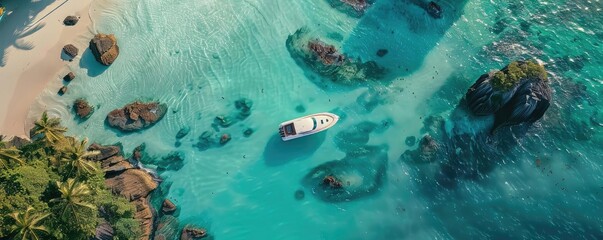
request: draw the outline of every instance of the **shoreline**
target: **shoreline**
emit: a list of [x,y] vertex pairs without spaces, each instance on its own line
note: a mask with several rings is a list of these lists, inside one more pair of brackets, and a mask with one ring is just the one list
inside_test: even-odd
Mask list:
[[[8,136],[15,136],[28,137],[28,131],[33,125],[34,119],[30,119],[29,113],[39,95],[47,88],[53,91],[58,91],[63,84],[63,76],[68,73],[70,68],[78,67],[81,55],[88,46],[88,42],[93,35],[93,24],[90,13],[92,5],[92,0],[69,0],[53,2],[42,8],[38,5],[50,2],[49,1],[29,2],[25,3],[13,2],[7,6],[8,12],[3,22],[0,26],[0,35],[11,36],[4,40],[0,40],[0,47],[5,47],[0,63],[0,76],[2,76],[0,94],[0,101],[3,105],[0,109],[0,132]],[[79,50],[79,54],[71,62],[62,59],[62,47],[67,44],[74,44]],[[80,16],[79,22],[74,26],[67,26],[63,25],[63,19],[70,15]],[[41,9],[34,17],[28,15],[28,11],[36,8]],[[28,23],[20,26],[19,20],[29,17]]]

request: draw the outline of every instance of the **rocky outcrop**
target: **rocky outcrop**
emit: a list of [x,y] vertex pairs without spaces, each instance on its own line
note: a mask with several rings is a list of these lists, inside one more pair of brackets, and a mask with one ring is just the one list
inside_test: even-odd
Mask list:
[[156,229],[154,233],[154,240],[170,240],[177,239],[179,233],[179,222],[177,218],[173,216],[169,215],[163,215],[157,222]]
[[63,79],[65,81],[69,82],[75,79],[75,74],[72,72],[70,72],[64,76]]
[[288,37],[286,44],[287,48],[291,55],[300,66],[307,67],[314,72],[324,78],[331,81],[326,82],[319,78],[313,80],[319,87],[328,88],[331,83],[342,85],[354,85],[378,80],[384,77],[386,70],[380,66],[374,61],[363,62],[359,59],[352,58],[339,51],[336,46],[325,42],[312,36],[307,28],[301,28],[293,34]]
[[167,106],[165,104],[161,104],[157,102],[143,103],[139,102],[135,102],[127,105],[122,108],[111,111],[107,116],[107,122],[110,126],[125,132],[135,131],[150,127],[160,120],[165,114],[167,110]]
[[171,201],[169,199],[165,199],[162,204],[162,212],[165,214],[171,214],[175,212],[177,208],[175,204]]
[[425,8],[428,14],[437,19],[442,18],[443,11],[440,5],[439,5],[433,1],[430,1],[426,6],[426,8]]
[[[28,139],[23,137],[16,136],[8,137],[1,135],[0,136],[0,142],[4,141],[6,149],[7,148],[14,147],[19,149],[20,148],[26,145],[31,143],[32,142]],[[6,140],[9,139],[11,140]]]
[[72,26],[76,25],[80,18],[81,17],[73,16],[67,16],[64,20],[64,22],[63,20],[64,25],[68,26]]
[[91,240],[113,240],[114,231],[110,224],[105,220],[103,219],[97,226],[96,228],[94,237],[91,238]]
[[190,127],[186,126],[182,128],[181,128],[176,135],[176,139],[181,139],[185,137],[190,131],[191,130]]
[[97,61],[104,65],[109,66],[115,61],[119,54],[119,48],[117,44],[117,40],[113,34],[105,35],[107,34],[96,34],[90,42],[89,48],[90,48]]
[[541,118],[549,107],[552,95],[552,91],[548,83],[546,72],[543,66],[533,62],[516,61],[511,63],[507,66],[499,71],[494,71],[483,75],[470,87],[465,96],[464,102],[471,113],[478,116],[494,115],[495,119],[491,132],[504,125],[513,125],[523,123],[532,123]]
[[65,95],[63,94],[67,93],[68,89],[67,86],[63,86],[59,89],[58,94],[61,95]]
[[72,44],[68,44],[63,47],[63,52],[71,58],[75,58],[78,54],[79,53],[79,49],[73,45]]
[[187,226],[183,228],[180,238],[180,240],[192,240],[199,239],[203,238],[207,236],[207,233],[205,229],[191,226]]
[[328,0],[329,4],[334,8],[353,17],[361,17],[366,11],[374,1],[375,0]]
[[113,193],[125,197],[135,205],[136,209],[134,216],[140,223],[142,231],[141,239],[149,239],[152,231],[153,221],[153,212],[148,199],[149,193],[158,187],[158,183],[154,181],[153,177],[144,170],[136,168],[131,164],[122,156],[120,147],[116,146],[102,146],[97,144],[93,144],[87,149],[101,152],[99,154],[90,158],[90,160],[99,161],[102,169],[105,173],[105,184]]
[[85,99],[80,98],[76,100],[73,104],[73,109],[78,117],[82,120],[86,120],[87,119],[92,115],[94,111],[94,107],[89,104]]

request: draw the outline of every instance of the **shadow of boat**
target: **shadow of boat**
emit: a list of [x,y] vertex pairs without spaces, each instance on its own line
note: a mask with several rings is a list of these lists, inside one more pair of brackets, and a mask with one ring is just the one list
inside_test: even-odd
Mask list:
[[299,160],[304,159],[312,155],[323,143],[326,137],[326,131],[324,131],[319,133],[304,137],[284,142],[278,134],[273,135],[266,145],[263,155],[266,166],[279,166],[294,160]]

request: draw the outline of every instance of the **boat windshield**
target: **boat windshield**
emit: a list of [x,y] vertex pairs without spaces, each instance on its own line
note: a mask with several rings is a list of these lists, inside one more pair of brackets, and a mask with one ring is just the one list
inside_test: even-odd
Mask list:
[[312,116],[313,126],[312,130],[315,130],[317,127],[317,120],[313,117]]
[[295,135],[296,133],[294,126],[294,124],[292,123],[290,124],[289,124],[284,127],[285,129],[286,136],[287,135]]

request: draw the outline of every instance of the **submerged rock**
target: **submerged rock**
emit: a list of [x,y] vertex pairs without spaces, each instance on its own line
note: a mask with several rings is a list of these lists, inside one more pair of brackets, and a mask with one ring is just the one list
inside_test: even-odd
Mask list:
[[220,137],[220,141],[219,141],[221,145],[223,145],[230,141],[231,140],[231,136],[228,134],[224,134]]
[[187,226],[182,229],[181,237],[180,235],[180,240],[190,240],[199,239],[203,238],[207,236],[207,232],[205,229],[192,226]]
[[75,58],[78,54],[79,51],[78,48],[71,44],[68,44],[63,47],[63,52],[71,58]]
[[384,76],[386,70],[378,65],[375,61],[363,62],[358,59],[351,58],[342,53],[333,45],[311,36],[308,29],[302,28],[288,37],[286,44],[287,48],[291,55],[299,65],[307,67],[314,72],[330,81],[326,83],[321,81],[315,83],[320,87],[327,87],[325,84],[353,85],[378,80]]
[[97,61],[106,66],[110,65],[115,61],[119,54],[119,48],[117,44],[117,40],[113,34],[105,35],[107,34],[96,34],[90,42],[89,48],[90,48]]
[[76,100],[73,104],[73,110],[75,111],[77,116],[82,120],[86,120],[92,115],[94,111],[94,107],[89,104],[85,99],[80,98]]
[[490,131],[496,130],[500,126],[524,123],[532,123],[541,118],[549,107],[552,95],[552,91],[548,83],[545,68],[536,63],[530,62],[517,61],[511,63],[507,66],[499,71],[491,72],[483,75],[470,87],[465,96],[464,102],[471,113],[479,116],[494,115],[495,121]]
[[414,145],[416,141],[416,137],[414,136],[410,136],[405,139],[405,144],[410,147],[414,146]]
[[240,99],[235,101],[235,106],[239,111],[239,117],[240,119],[244,119],[250,115],[251,113],[251,107],[253,106],[253,102],[250,100],[246,98],[242,98]]
[[177,218],[173,216],[169,215],[164,215],[157,220],[157,223],[156,228],[154,232],[154,240],[170,240],[177,239],[178,232],[179,228],[179,222]]
[[64,22],[63,20],[64,25],[68,26],[72,26],[76,25],[80,18],[81,17],[75,16],[67,16],[64,20]]
[[438,19],[442,17],[443,12],[441,6],[436,3],[437,2],[431,1],[427,4],[426,9],[427,13],[433,17],[434,18]]
[[252,130],[254,129],[248,128],[243,132],[243,133],[245,137],[248,137],[252,135],[254,131]]
[[300,190],[295,191],[294,196],[296,200],[300,200],[304,199],[305,195],[305,192],[304,191],[300,189]]
[[374,1],[375,0],[327,0],[332,7],[336,9],[353,17],[361,17],[366,11]]
[[386,49],[379,49],[376,53],[377,56],[380,57],[384,57],[388,52],[388,50]]
[[191,130],[190,127],[186,126],[182,128],[181,128],[176,135],[176,139],[181,139],[185,137],[190,131]]
[[110,126],[125,132],[134,131],[150,127],[160,120],[165,114],[167,110],[167,106],[165,104],[161,104],[157,102],[143,103],[139,102],[135,102],[127,105],[120,109],[116,109],[110,112],[107,116],[107,122]]
[[377,147],[365,146],[361,149],[354,152],[349,152],[344,159],[327,162],[316,167],[309,172],[304,178],[302,182],[307,189],[311,189],[315,196],[322,200],[330,202],[335,202],[348,201],[370,195],[377,191],[382,186],[387,164],[387,152]]

